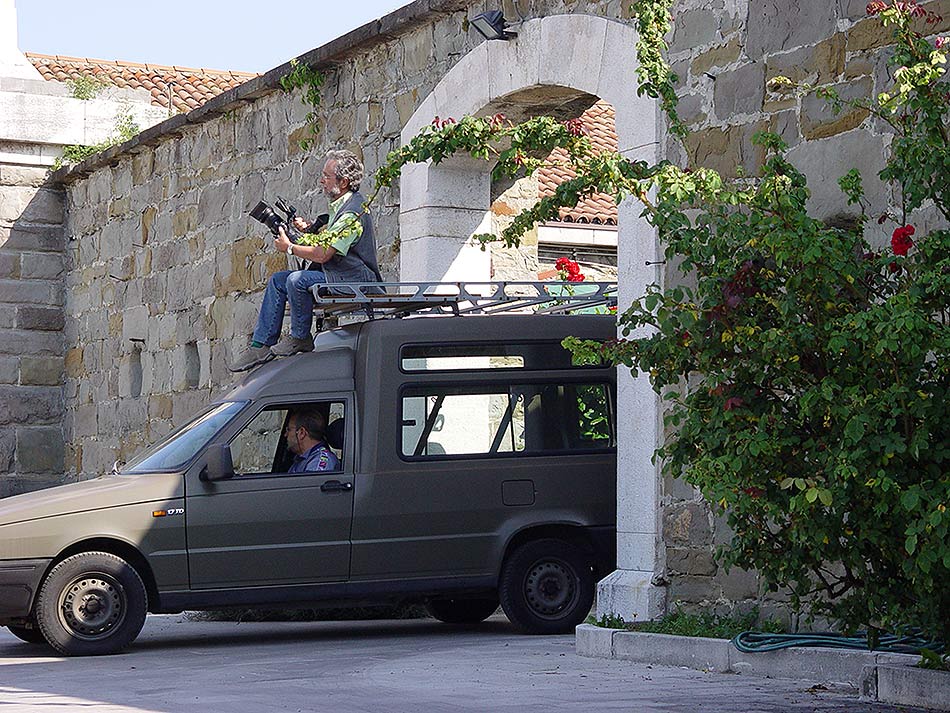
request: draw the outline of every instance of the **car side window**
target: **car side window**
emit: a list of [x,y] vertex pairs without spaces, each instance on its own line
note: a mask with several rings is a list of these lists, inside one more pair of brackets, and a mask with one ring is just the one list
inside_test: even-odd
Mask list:
[[339,472],[342,468],[345,403],[338,401],[325,401],[276,405],[266,408],[255,416],[230,442],[231,454],[235,473],[239,476],[253,476],[295,473]]
[[610,417],[610,390],[606,384],[588,383],[513,384],[477,389],[449,386],[443,387],[411,386],[402,392],[401,455],[408,460],[458,456],[583,452],[614,448],[614,432]]

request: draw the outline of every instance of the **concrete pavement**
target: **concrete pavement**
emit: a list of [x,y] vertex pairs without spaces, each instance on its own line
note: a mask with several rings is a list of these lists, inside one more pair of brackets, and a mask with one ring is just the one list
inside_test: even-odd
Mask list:
[[293,623],[193,622],[182,616],[151,616],[131,651],[117,656],[73,659],[51,656],[48,648],[21,643],[4,628],[0,629],[0,713],[31,711],[67,711],[180,713],[186,711],[245,713],[264,711],[298,711],[439,713],[443,711],[626,711],[630,713],[907,713],[910,709],[862,703],[851,692],[809,688],[807,684],[580,657],[574,653],[574,636],[539,637],[516,634],[504,618],[497,615],[481,626],[459,631],[430,620]]

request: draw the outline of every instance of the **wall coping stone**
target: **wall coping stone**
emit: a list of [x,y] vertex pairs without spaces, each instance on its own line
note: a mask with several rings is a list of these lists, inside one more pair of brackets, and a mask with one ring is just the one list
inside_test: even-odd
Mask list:
[[[120,156],[137,153],[159,144],[168,137],[182,134],[188,124],[200,124],[214,119],[243,104],[251,103],[280,89],[279,81],[292,70],[290,61],[213,98],[188,113],[176,115],[143,131],[130,140],[107,149],[88,158],[76,165],[64,167],[50,174],[50,183],[68,185],[87,176],[99,169],[115,163]],[[328,69],[348,58],[367,45],[391,40],[434,17],[465,9],[471,4],[466,0],[416,0],[380,18],[374,20],[299,56],[297,60],[318,69]]]
[[863,700],[902,705],[919,706],[942,711],[950,711],[950,674],[915,667],[920,657],[914,655],[815,647],[798,647],[751,654],[739,652],[729,640],[635,632],[583,624],[576,628],[575,651],[579,656],[614,659],[724,673],[742,674],[770,678],[784,678],[821,684],[843,684],[860,693]]

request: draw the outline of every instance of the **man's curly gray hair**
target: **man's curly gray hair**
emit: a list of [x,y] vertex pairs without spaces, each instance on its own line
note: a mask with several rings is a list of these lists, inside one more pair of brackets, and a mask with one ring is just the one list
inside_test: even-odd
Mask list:
[[364,176],[364,166],[356,154],[346,150],[332,150],[327,153],[326,161],[336,161],[335,171],[337,180],[348,180],[350,191],[357,191]]

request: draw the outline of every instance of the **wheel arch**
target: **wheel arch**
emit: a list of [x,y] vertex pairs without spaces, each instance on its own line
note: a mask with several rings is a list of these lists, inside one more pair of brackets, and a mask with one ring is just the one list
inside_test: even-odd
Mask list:
[[543,539],[557,539],[566,541],[578,547],[590,556],[596,575],[600,576],[601,571],[610,565],[604,562],[594,537],[589,528],[575,523],[548,523],[528,526],[516,531],[509,539],[505,546],[504,553],[495,576],[499,577],[506,561],[517,548],[528,542]]
[[43,581],[58,564],[72,556],[86,552],[104,552],[121,558],[134,568],[141,578],[145,586],[148,597],[149,609],[158,604],[159,598],[157,586],[152,570],[145,556],[132,544],[119,539],[107,537],[97,537],[80,540],[70,545],[60,552],[49,564],[43,576]]

